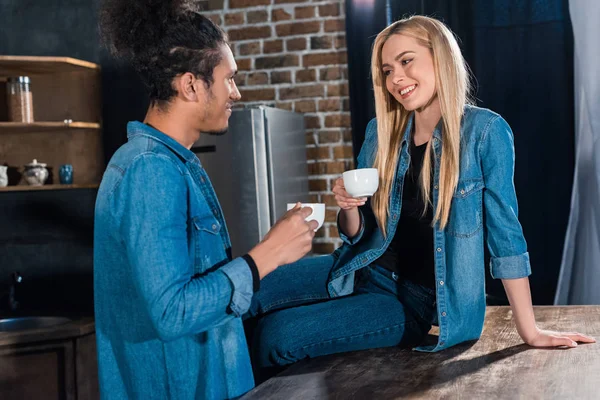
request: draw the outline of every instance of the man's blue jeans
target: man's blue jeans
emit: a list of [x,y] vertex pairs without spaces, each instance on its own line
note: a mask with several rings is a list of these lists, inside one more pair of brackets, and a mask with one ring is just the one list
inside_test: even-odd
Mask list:
[[316,257],[302,260],[296,263],[281,267],[261,281],[261,289],[255,295],[247,317],[257,317],[256,326],[252,332],[250,345],[254,368],[258,372],[293,363],[302,359],[343,352],[393,346],[410,347],[418,345],[426,336],[437,316],[434,290],[399,278],[396,274],[380,266],[372,265],[357,272],[354,292],[347,296],[330,298],[326,283],[329,275],[331,263],[326,257]]

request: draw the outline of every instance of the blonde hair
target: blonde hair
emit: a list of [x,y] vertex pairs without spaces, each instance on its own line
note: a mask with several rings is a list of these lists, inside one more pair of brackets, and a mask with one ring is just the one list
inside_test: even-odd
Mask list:
[[[444,229],[448,221],[452,198],[457,186],[459,173],[460,127],[465,105],[469,103],[470,81],[467,67],[457,42],[452,32],[441,22],[435,19],[423,16],[414,16],[395,22],[379,33],[374,43],[372,55],[372,76],[375,99],[378,145],[374,168],[378,169],[380,177],[379,189],[373,197],[373,210],[383,234],[386,235],[386,225],[389,214],[389,204],[401,143],[411,112],[406,110],[389,92],[386,87],[386,78],[382,70],[382,49],[386,41],[393,35],[400,34],[414,38],[422,45],[430,49],[433,59],[436,83],[436,92],[440,103],[443,135],[438,198],[437,206],[434,211],[433,224],[439,222],[440,229]],[[420,179],[421,192],[425,203],[425,211],[431,202],[431,173],[434,161],[431,139],[426,148]]]

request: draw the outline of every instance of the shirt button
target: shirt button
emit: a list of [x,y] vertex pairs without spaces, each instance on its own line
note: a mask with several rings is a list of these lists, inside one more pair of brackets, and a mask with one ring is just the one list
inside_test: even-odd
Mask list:
[[465,190],[463,189],[461,189],[460,192],[461,195],[464,195],[465,194]]
[[397,213],[394,213],[393,216],[394,220],[396,220],[398,218]]
[[441,248],[437,248],[437,252],[441,252],[443,250]]
[[439,283],[442,287],[444,285],[444,281],[440,281]]
[[442,312],[442,316],[445,317],[446,317],[447,313],[446,315],[446,312]]
[[438,185],[435,185],[434,188],[435,189],[437,190],[439,188]]
[[216,231],[217,230],[217,226],[218,225],[214,224],[212,225],[212,229]]
[[201,182],[201,183],[205,183],[205,179],[202,177],[200,178]]

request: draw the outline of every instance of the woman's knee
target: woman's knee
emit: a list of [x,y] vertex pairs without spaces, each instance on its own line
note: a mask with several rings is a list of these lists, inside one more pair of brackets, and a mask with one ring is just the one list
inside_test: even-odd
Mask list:
[[293,354],[296,347],[297,349],[299,339],[298,332],[294,327],[292,322],[285,318],[285,309],[284,311],[272,313],[261,318],[258,323],[255,332],[253,340],[252,349],[253,360],[257,368],[264,368],[287,365],[298,361],[297,357]]

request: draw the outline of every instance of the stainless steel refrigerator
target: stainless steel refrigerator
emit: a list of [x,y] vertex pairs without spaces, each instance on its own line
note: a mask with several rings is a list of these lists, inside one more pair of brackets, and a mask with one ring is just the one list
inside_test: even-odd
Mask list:
[[211,179],[223,211],[232,242],[232,252],[234,257],[245,254],[261,240],[278,218],[286,213],[286,203],[308,202],[308,169],[307,164],[304,119],[303,114],[262,106],[257,107],[234,110],[230,118],[228,132],[220,136],[203,134],[191,149],[196,153]]

